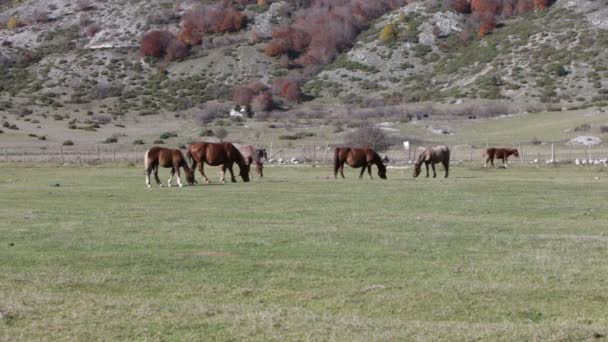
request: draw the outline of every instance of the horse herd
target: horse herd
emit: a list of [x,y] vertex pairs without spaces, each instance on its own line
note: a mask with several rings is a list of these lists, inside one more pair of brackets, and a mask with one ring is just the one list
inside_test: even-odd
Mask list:
[[[227,169],[230,173],[232,182],[236,182],[232,165],[237,164],[239,168],[239,174],[244,182],[249,182],[251,165],[255,164],[258,176],[263,177],[263,162],[268,159],[265,149],[249,145],[226,143],[197,142],[189,145],[186,153],[187,161],[180,149],[172,149],[160,147],[153,147],[145,152],[144,163],[146,175],[146,185],[150,188],[150,176],[153,171],[157,185],[162,186],[158,173],[158,167],[171,168],[170,177],[167,184],[171,188],[173,176],[177,173],[177,183],[182,188],[180,168],[184,170],[186,181],[191,185],[196,184],[195,173],[197,166],[206,183],[209,183],[209,179],[204,172],[204,163],[213,166],[220,166],[220,181],[225,184],[225,173]],[[334,177],[337,178],[338,172],[344,178],[343,168],[346,163],[353,168],[362,168],[359,179],[363,178],[366,168],[370,177],[373,179],[371,169],[373,164],[377,166],[379,178],[387,179],[385,164],[389,158],[381,158],[377,152],[370,148],[337,147],[334,152]],[[422,147],[414,163],[413,172],[413,177],[418,177],[421,172],[422,164],[426,166],[426,177],[429,177],[429,164],[432,169],[434,179],[436,175],[435,164],[443,164],[446,179],[449,174],[450,149],[445,145]],[[489,161],[494,168],[494,159],[501,159],[506,169],[508,156],[519,157],[518,150],[509,148],[489,148],[484,151],[485,158],[484,167],[486,167]]]

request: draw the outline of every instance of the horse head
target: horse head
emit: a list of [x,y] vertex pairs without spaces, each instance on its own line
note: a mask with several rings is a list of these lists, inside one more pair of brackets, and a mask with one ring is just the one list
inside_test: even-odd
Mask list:
[[515,157],[519,157],[519,153],[517,149],[515,149],[513,155]]
[[414,163],[413,173],[414,174],[412,174],[414,178],[418,177],[421,172],[421,166],[422,162],[419,157],[419,159]]
[[263,160],[267,161],[268,160],[267,153],[265,148],[260,148],[262,149],[256,149],[256,154],[260,162]]
[[250,180],[249,175],[250,169],[250,165],[247,165],[243,164],[239,166],[240,168],[240,175],[244,182],[249,182]]

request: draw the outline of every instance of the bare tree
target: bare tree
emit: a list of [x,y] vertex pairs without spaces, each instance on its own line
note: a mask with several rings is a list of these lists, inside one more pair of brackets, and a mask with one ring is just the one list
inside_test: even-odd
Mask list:
[[370,127],[363,127],[359,128],[352,132],[348,133],[345,137],[345,144],[351,147],[369,147],[377,151],[386,150],[387,146],[387,138],[385,134],[381,129],[374,127],[368,126]]

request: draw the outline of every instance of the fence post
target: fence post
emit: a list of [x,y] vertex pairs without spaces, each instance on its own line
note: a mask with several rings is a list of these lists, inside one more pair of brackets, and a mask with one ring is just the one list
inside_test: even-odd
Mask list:
[[22,162],[25,163],[25,148],[23,148],[22,153]]
[[100,160],[100,149],[99,145],[96,145],[97,151],[97,160]]
[[134,163],[137,164],[137,147],[134,146]]
[[8,162],[8,149],[6,146],[4,149],[5,162],[9,163]]
[[555,152],[554,143],[552,143],[551,146],[551,159],[552,163],[555,163]]
[[313,159],[312,163],[313,165],[311,166],[315,167],[316,161],[316,144],[313,144]]
[[116,163],[116,153],[115,148],[116,147],[112,146],[113,160],[114,163]]

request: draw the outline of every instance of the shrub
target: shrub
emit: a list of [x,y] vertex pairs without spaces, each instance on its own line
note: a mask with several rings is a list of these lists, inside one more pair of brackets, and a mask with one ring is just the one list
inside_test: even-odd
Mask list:
[[395,39],[396,35],[396,31],[393,24],[387,24],[382,30],[379,37],[383,42],[389,42]]
[[601,125],[600,128],[600,133],[608,133],[608,125]]
[[254,97],[254,98],[251,105],[253,110],[256,112],[264,112],[269,111],[273,109],[274,103],[272,96],[269,91],[265,91]]
[[201,109],[199,113],[195,114],[194,119],[196,123],[202,126],[211,122],[215,119],[222,116],[227,116],[230,110],[230,106],[226,104],[218,103],[206,103]]
[[101,30],[101,26],[99,24],[95,23],[90,23],[92,24],[87,25],[85,29],[85,32],[88,37],[93,37]]
[[447,2],[446,6],[456,12],[464,14],[471,13],[471,6],[470,1],[466,0],[447,0]]
[[203,129],[199,134],[199,136],[204,137],[214,136],[214,132],[210,129]]
[[590,131],[591,127],[590,124],[584,123],[586,124],[582,124],[574,128],[574,131],[577,132],[586,132]]
[[223,141],[223,139],[227,137],[228,133],[229,132],[225,129],[221,127],[214,129],[213,133],[215,137],[216,137],[222,141]]
[[165,139],[169,139],[173,137],[178,137],[178,134],[174,132],[165,132],[161,134],[159,138],[164,140]]
[[235,88],[233,92],[233,101],[239,105],[244,106],[249,105],[255,95],[255,91],[250,88],[246,86],[241,86],[236,88]]
[[278,78],[273,81],[272,89],[273,93],[281,97],[290,102],[297,102],[301,98],[302,94],[300,87],[296,81],[285,78]]
[[113,136],[113,137],[106,138],[102,143],[107,144],[117,143],[118,142],[118,138]]
[[182,17],[181,28],[178,38],[181,42],[187,45],[196,45],[200,44],[204,35],[209,33],[224,32],[230,32],[239,31],[246,23],[247,17],[226,2],[223,3],[216,5],[197,6],[188,12]]
[[6,25],[7,29],[12,30],[16,29],[19,25],[20,24],[19,19],[15,16],[11,16],[7,22]]
[[71,140],[66,140],[61,144],[64,146],[73,146],[74,144],[75,143]]
[[350,133],[345,136],[345,144],[349,146],[356,147],[369,147],[377,151],[385,150],[387,147],[387,138],[385,134],[381,129],[374,127],[361,127]]
[[165,144],[165,142],[161,139],[157,139],[153,141],[153,144]]
[[133,145],[143,145],[146,143],[141,139],[137,139],[133,141]]
[[178,41],[174,35],[167,31],[150,31],[144,35],[140,44],[140,52],[142,56],[161,58],[164,57],[169,61],[171,61],[185,57],[187,54],[187,47],[182,42]]
[[89,120],[92,122],[100,124],[107,124],[111,122],[112,121],[112,117],[108,115],[92,115]]

